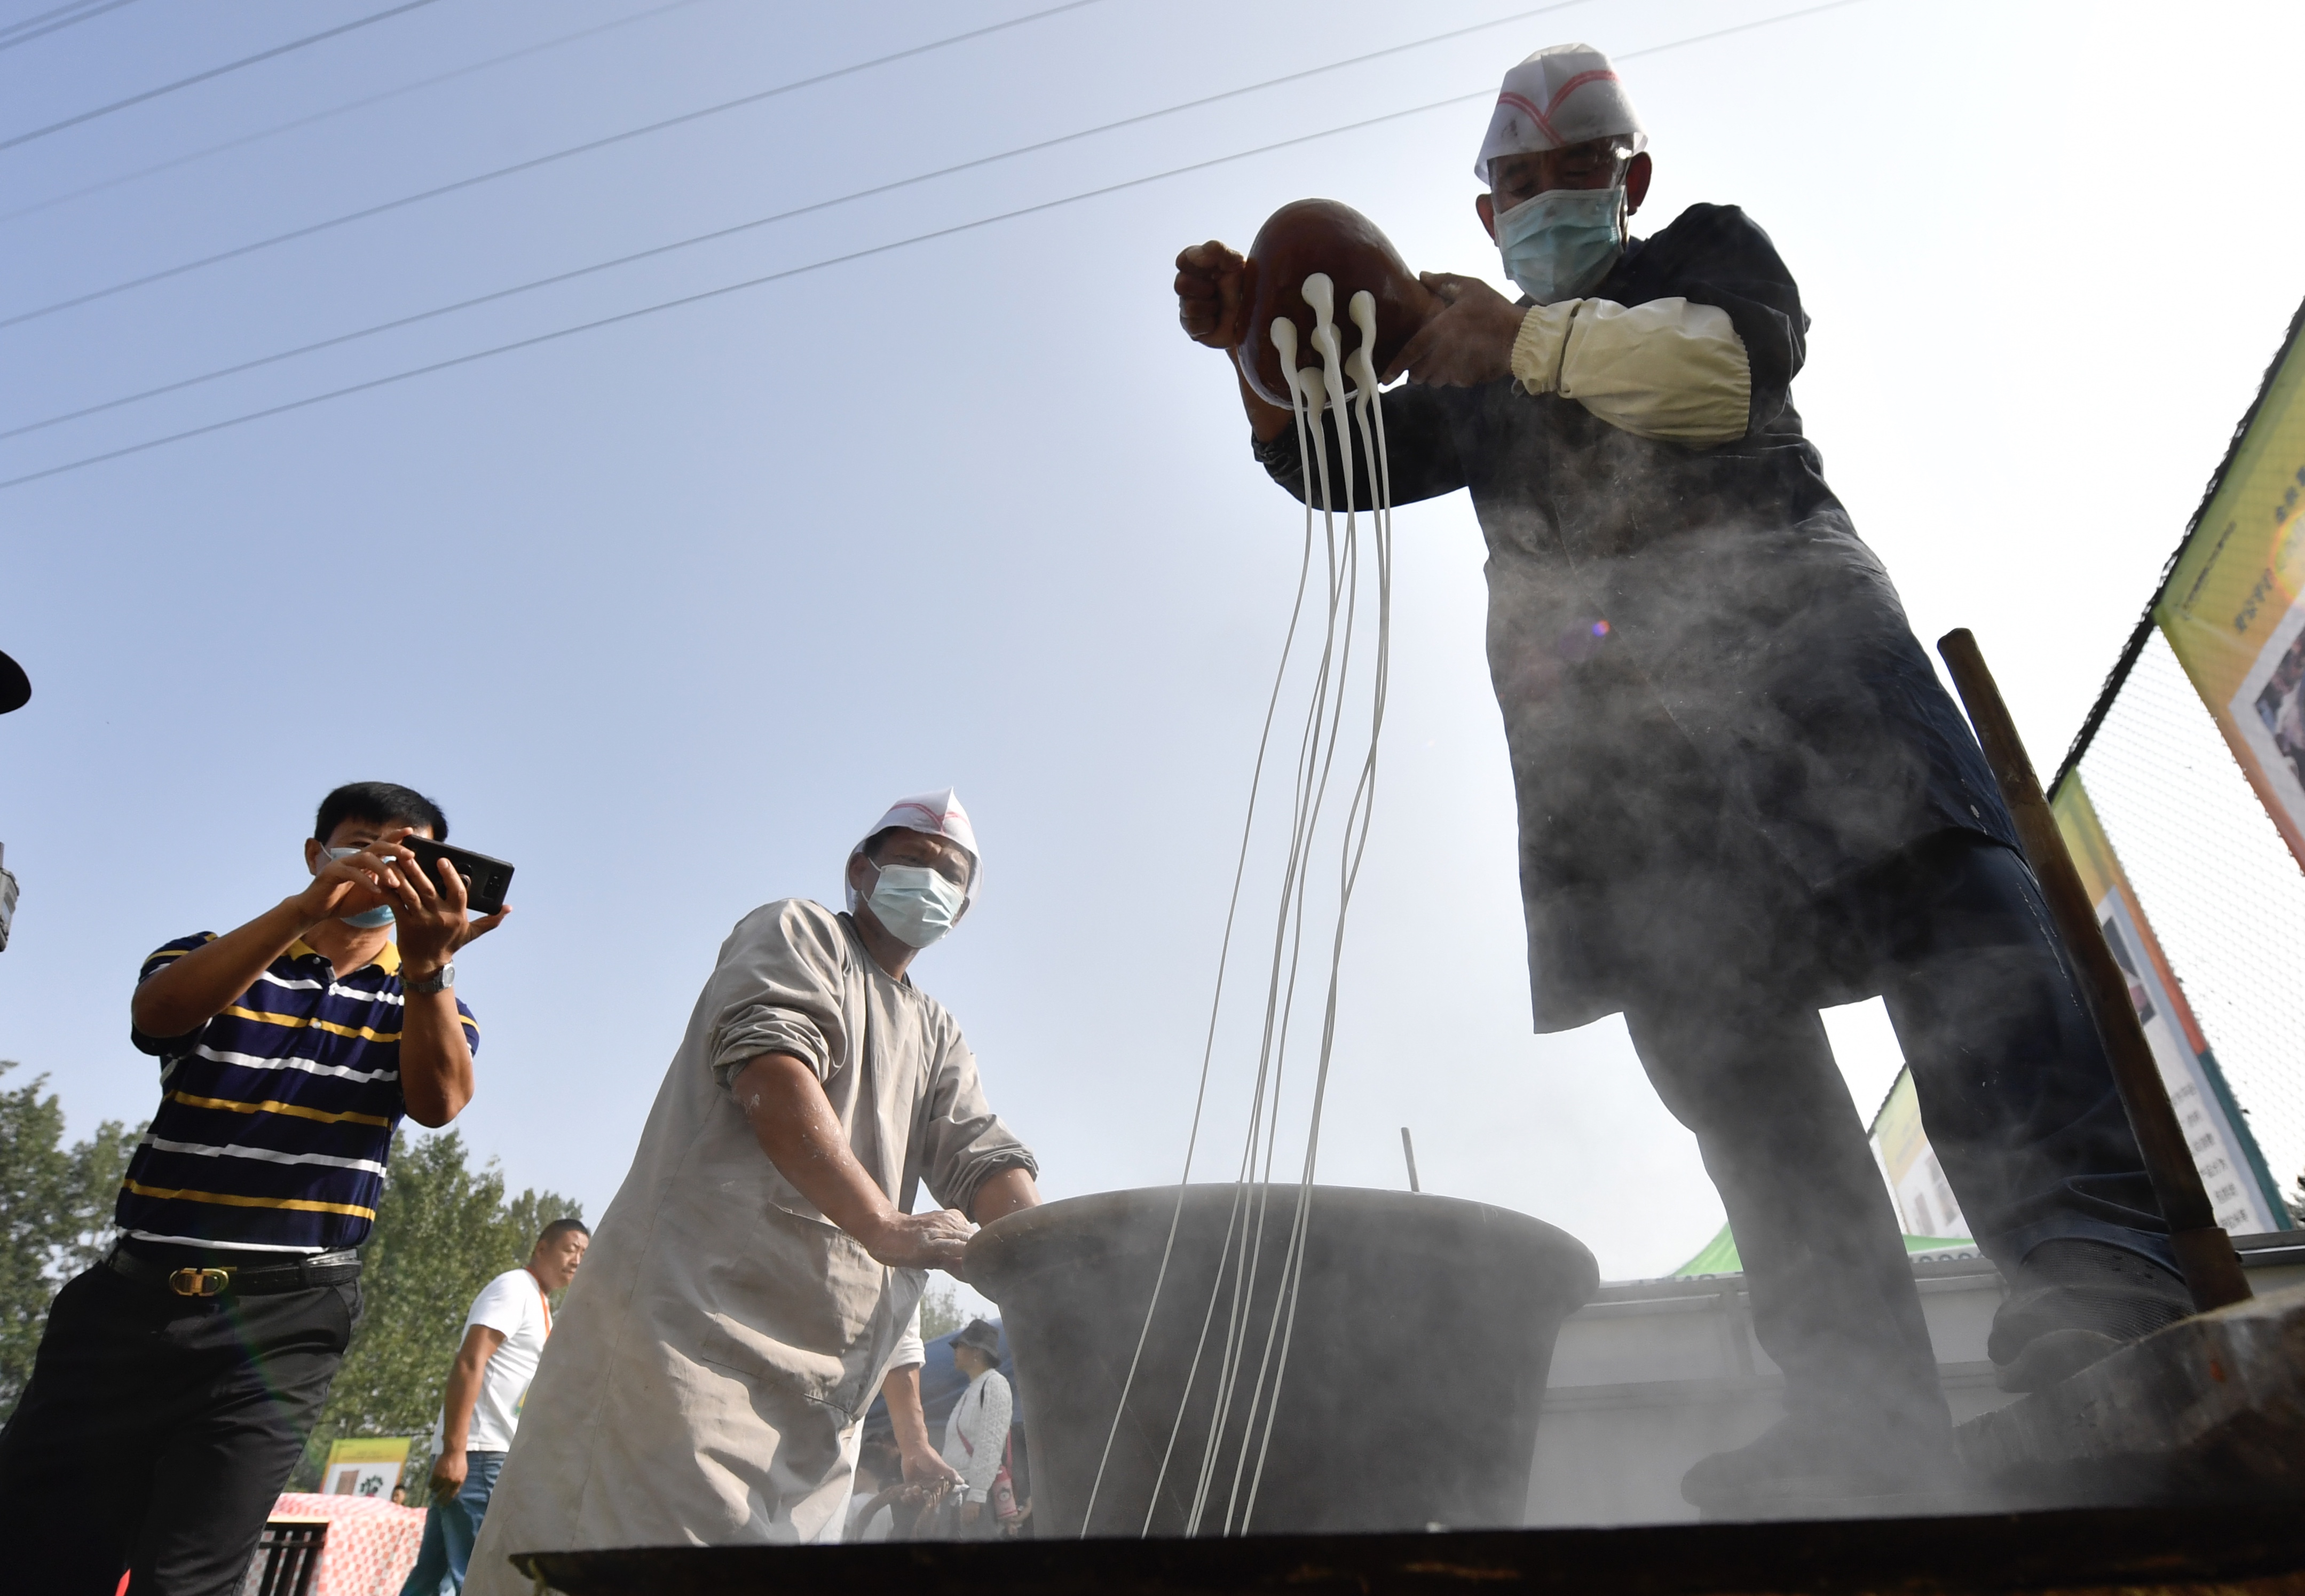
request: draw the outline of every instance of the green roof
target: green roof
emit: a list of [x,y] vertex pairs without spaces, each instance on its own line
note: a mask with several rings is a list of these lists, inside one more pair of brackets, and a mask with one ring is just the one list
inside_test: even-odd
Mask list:
[[[1740,1273],[1743,1268],[1731,1228],[1725,1223],[1719,1233],[1696,1255],[1674,1271],[1670,1278],[1680,1278],[1699,1276]],[[1969,1238],[1905,1235],[1902,1239],[1909,1255],[1956,1248],[1973,1247],[1978,1244]]]

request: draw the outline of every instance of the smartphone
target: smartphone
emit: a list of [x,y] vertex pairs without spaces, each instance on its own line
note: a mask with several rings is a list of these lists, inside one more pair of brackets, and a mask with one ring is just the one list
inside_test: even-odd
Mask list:
[[508,862],[413,834],[403,836],[399,842],[415,854],[436,887],[440,884],[437,865],[441,858],[450,861],[466,889],[469,910],[483,916],[501,910],[515,868]]

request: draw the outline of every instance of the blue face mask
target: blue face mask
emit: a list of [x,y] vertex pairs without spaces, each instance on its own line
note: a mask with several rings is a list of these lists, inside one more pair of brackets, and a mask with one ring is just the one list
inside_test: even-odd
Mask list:
[[[392,924],[396,917],[390,904],[382,904],[371,910],[359,913],[339,917],[341,922],[356,929],[375,929]],[[353,855],[362,851],[356,847],[324,848],[325,855],[331,861]]]
[[965,889],[930,868],[891,864],[879,867],[878,879],[866,902],[883,928],[899,941],[917,950],[931,946],[951,930],[965,901]]
[[1599,190],[1551,189],[1494,217],[1496,239],[1508,276],[1539,305],[1579,297],[1599,284],[1624,252],[1624,191],[1620,185]]

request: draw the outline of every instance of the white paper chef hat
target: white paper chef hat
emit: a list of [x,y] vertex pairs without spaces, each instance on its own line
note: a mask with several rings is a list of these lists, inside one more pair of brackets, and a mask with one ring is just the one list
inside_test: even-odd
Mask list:
[[1551,150],[1611,135],[1625,136],[1637,154],[1646,147],[1646,134],[1613,68],[1604,54],[1584,44],[1564,44],[1535,52],[1508,72],[1476,166],[1476,177],[1488,185],[1490,163],[1497,157]]
[[[898,799],[852,849],[849,860],[858,857],[874,836],[892,828],[904,828],[945,838],[966,851],[973,862],[964,908],[973,901],[982,879],[982,859],[969,819],[954,789],[949,789]],[[853,913],[859,899],[855,887],[847,889],[848,905]]]

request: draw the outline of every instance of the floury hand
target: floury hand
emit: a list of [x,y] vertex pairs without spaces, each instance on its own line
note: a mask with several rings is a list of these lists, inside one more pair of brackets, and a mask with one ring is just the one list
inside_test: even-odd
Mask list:
[[944,1210],[918,1215],[901,1212],[859,1164],[811,1065],[790,1054],[769,1053],[750,1060],[730,1082],[731,1094],[762,1150],[779,1172],[828,1218],[882,1263],[892,1267],[941,1269],[957,1275],[974,1225],[958,1210]]
[[889,1213],[860,1239],[875,1260],[889,1267],[943,1269],[958,1276],[967,1241],[977,1227],[957,1210],[946,1210],[923,1214]]
[[1387,384],[1406,374],[1412,382],[1432,386],[1477,386],[1510,377],[1512,352],[1526,313],[1482,280],[1451,274],[1425,273],[1419,280],[1446,304],[1404,344],[1382,378]]
[[964,1484],[963,1477],[933,1450],[906,1453],[901,1456],[905,1484],[902,1490],[903,1499],[914,1506],[940,1501],[951,1486]]

